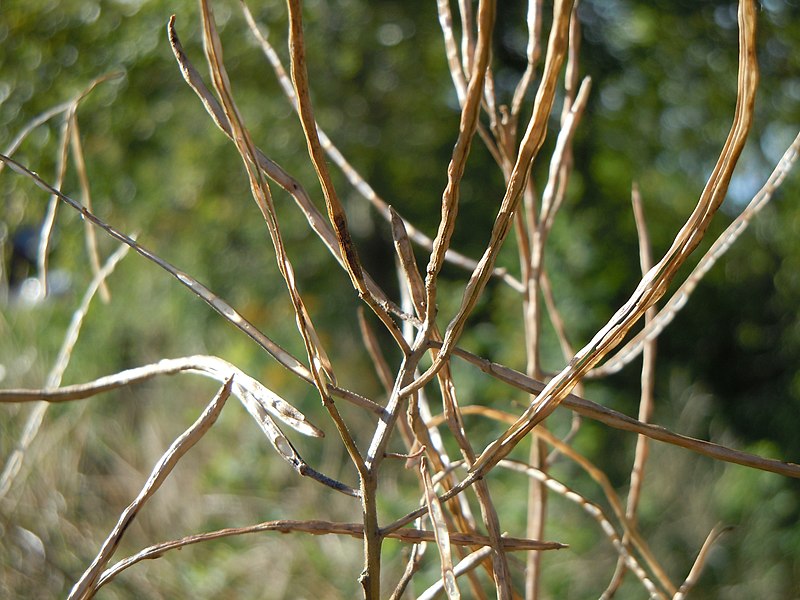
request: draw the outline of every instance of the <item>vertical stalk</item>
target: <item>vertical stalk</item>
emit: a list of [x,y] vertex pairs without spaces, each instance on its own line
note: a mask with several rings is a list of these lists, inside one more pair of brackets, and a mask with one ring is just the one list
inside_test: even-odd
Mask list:
[[364,556],[365,560],[364,568],[359,578],[365,600],[379,600],[380,594],[381,553],[382,537],[378,523],[377,508],[377,473],[371,469],[361,478],[362,517],[364,526]]
[[[543,539],[546,516],[546,504],[547,496],[544,483],[530,477],[528,487],[528,501],[526,537],[530,539]],[[530,551],[527,555],[526,561],[525,596],[526,600],[533,600],[539,597],[539,589],[541,577],[541,553],[537,551]],[[546,448],[540,438],[536,436],[532,436],[528,464],[545,473]]]

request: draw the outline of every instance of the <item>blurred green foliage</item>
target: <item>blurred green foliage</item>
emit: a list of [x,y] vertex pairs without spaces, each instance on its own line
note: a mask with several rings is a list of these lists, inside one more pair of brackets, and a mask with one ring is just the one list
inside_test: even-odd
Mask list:
[[[195,2],[4,0],[0,14],[0,145],[4,149],[29,119],[78,93],[95,77],[120,70],[122,77],[102,84],[81,104],[78,114],[96,213],[207,285],[287,349],[301,357],[302,347],[262,222],[234,147],[215,127],[181,77],[166,40],[165,23],[174,12],[185,49],[198,67],[204,64]],[[727,2],[593,0],[580,5],[584,38],[580,72],[593,78],[592,98],[575,141],[575,171],[567,203],[551,237],[547,263],[572,342],[581,345],[629,295],[639,276],[636,236],[629,201],[631,181],[640,183],[656,255],[662,254],[694,204],[728,130],[735,93],[736,7]],[[800,399],[800,209],[796,174],[721,263],[711,271],[686,308],[660,339],[656,421],[675,431],[798,462]],[[436,229],[446,168],[458,124],[457,104],[446,67],[434,2],[316,0],[305,3],[310,78],[317,118],[350,161],[385,199],[430,235]],[[0,596],[9,597],[64,596],[164,449],[194,418],[215,387],[181,375],[87,401],[51,408],[17,482],[0,506]],[[654,445],[640,518],[642,531],[675,580],[686,574],[707,532],[718,520],[734,526],[712,554],[696,597],[790,598],[800,582],[800,487],[796,482]],[[355,478],[312,389],[298,383],[169,276],[132,254],[110,279],[113,302],[93,304],[63,383],[73,383],[168,357],[210,352],[227,359],[287,397],[330,434],[323,440],[297,442],[309,463],[352,484]],[[209,529],[283,518],[360,519],[357,503],[322,492],[277,461],[245,413],[231,405],[127,534],[120,556],[153,542]],[[361,549],[356,540],[264,534],[197,546],[128,571],[103,592],[104,597],[355,597]],[[800,124],[800,11],[794,2],[762,1],[760,15],[761,87],[753,133],[725,204],[710,233],[719,233],[759,188]],[[32,307],[9,299],[0,316],[0,386],[40,387],[61,343],[61,336],[89,280],[79,218],[61,208],[51,266],[70,275],[69,292]],[[322,206],[299,126],[234,1],[214,3],[236,100],[258,146],[300,180]],[[358,336],[350,284],[310,233],[287,195],[273,188],[290,257],[294,259],[300,288],[342,380],[363,394],[382,396]],[[548,598],[583,598],[600,594],[616,558],[595,524],[578,509],[554,497],[547,537],[570,543],[573,549],[544,557]],[[463,339],[463,346],[516,368],[524,368],[522,327],[515,293],[493,283]],[[473,257],[482,252],[503,189],[502,177],[479,142],[475,142],[464,185],[454,247]],[[392,295],[397,291],[389,229],[339,174],[335,174],[364,263]],[[7,263],[15,233],[41,223],[47,199],[28,182],[5,171],[0,177],[0,238]],[[507,102],[524,67],[526,38],[523,3],[500,3],[495,58],[495,85]],[[629,435],[587,423],[575,444],[625,490],[635,439]],[[37,127],[15,158],[53,182],[62,120]],[[457,365],[461,400],[519,411],[525,397]],[[588,386],[587,396],[633,415],[637,407],[637,363],[607,381]],[[381,500],[387,521],[406,512],[417,500],[403,491],[413,480],[398,464]],[[500,472],[491,481],[518,506],[502,517],[508,531],[524,531],[524,481]],[[270,0],[250,7],[286,60],[284,4]],[[0,458],[9,456],[25,422],[26,408],[3,406],[0,418]],[[452,314],[467,275],[446,266],[440,300],[443,320]],[[502,430],[498,424],[468,419],[478,449]],[[602,502],[599,491],[568,465],[557,465],[589,497]],[[342,407],[364,445],[372,424],[356,410]],[[564,364],[551,331],[547,331],[545,365],[554,370]],[[617,597],[641,598],[642,589],[629,580]],[[513,270],[517,252],[510,241],[500,262]],[[63,190],[77,197],[78,181],[71,167]],[[393,581],[405,566],[397,555],[386,568]],[[533,177],[544,182],[547,165],[540,160]],[[553,429],[567,429],[566,417],[555,415]],[[436,579],[435,563],[421,578]],[[114,246],[101,237],[103,255]]]

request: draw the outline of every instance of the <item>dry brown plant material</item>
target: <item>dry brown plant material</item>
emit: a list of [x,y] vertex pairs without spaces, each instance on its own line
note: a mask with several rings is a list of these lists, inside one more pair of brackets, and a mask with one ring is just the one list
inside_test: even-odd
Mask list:
[[82,600],[93,597],[97,587],[97,583],[102,571],[116,550],[126,530],[135,518],[146,502],[150,499],[166,480],[178,462],[208,431],[217,419],[230,394],[234,376],[231,376],[222,387],[194,424],[176,439],[154,467],[150,476],[137,497],[121,514],[117,523],[105,541],[96,557],[70,592],[69,600]]
[[[70,598],[90,598],[127,568],[175,549],[233,536],[271,532],[352,537],[363,541],[363,570],[359,578],[365,599],[387,596],[384,539],[399,539],[410,549],[402,574],[390,583],[391,598],[405,597],[418,574],[439,557],[440,578],[417,597],[430,599],[444,591],[448,598],[539,598],[547,576],[540,553],[567,547],[560,542],[545,542],[550,502],[572,501],[594,520],[618,562],[604,597],[612,597],[627,570],[650,598],[684,598],[698,581],[711,546],[725,529],[712,530],[683,584],[676,587],[639,525],[636,510],[643,494],[650,439],[660,441],[719,460],[800,478],[800,465],[755,455],[676,433],[653,423],[655,341],[706,274],[766,204],[792,168],[800,148],[798,135],[760,192],[710,249],[659,312],[656,307],[680,268],[702,240],[723,198],[751,127],[757,78],[754,1],[739,2],[739,69],[736,104],[730,132],[706,186],[664,256],[652,259],[639,188],[632,192],[641,258],[640,281],[628,300],[582,349],[575,351],[547,269],[548,239],[564,209],[573,168],[573,144],[586,112],[592,81],[578,74],[581,34],[576,1],[555,0],[551,16],[541,0],[530,0],[526,16],[525,68],[507,107],[498,98],[492,54],[497,2],[438,1],[436,5],[447,67],[458,99],[459,123],[439,203],[436,235],[428,237],[376,192],[317,123],[311,99],[316,82],[309,78],[302,1],[287,0],[288,70],[246,4],[240,3],[245,19],[302,126],[304,142],[322,192],[323,212],[301,182],[258,148],[237,104],[210,0],[201,0],[202,36],[211,83],[207,85],[181,45],[172,16],[167,27],[168,40],[182,76],[215,124],[234,145],[263,220],[304,354],[296,358],[204,284],[94,214],[90,184],[91,158],[82,145],[77,115],[80,102],[102,79],[28,123],[0,156],[0,170],[7,166],[49,195],[39,256],[39,276],[46,278],[50,242],[60,203],[78,212],[85,221],[88,268],[94,276],[45,385],[40,389],[0,390],[0,403],[30,403],[33,407],[28,424],[0,479],[0,500],[10,490],[23,457],[50,403],[78,401],[164,375],[193,372],[216,380],[223,386],[198,420],[165,453],[71,591]],[[109,567],[127,527],[184,454],[210,429],[230,393],[239,400],[280,458],[298,474],[320,484],[320,494],[341,493],[360,514],[361,522],[286,519],[202,533],[152,545]],[[271,387],[218,357],[201,355],[167,359],[76,385],[60,386],[90,300],[97,291],[110,300],[105,279],[128,247],[171,275],[319,396],[323,409],[308,417]],[[289,254],[272,196],[272,182],[288,192],[311,230],[348,276],[358,307],[359,334],[384,393],[372,399],[355,391],[361,382],[341,382],[295,271],[304,266]],[[457,345],[491,280],[515,291],[524,330],[524,373],[469,352]],[[476,138],[496,162],[506,184],[481,258],[475,261],[452,248],[468,161]],[[336,189],[329,158],[357,193],[391,228],[400,298],[387,294],[364,267],[348,224],[348,207]],[[572,445],[586,419],[638,435],[626,504],[604,472]],[[598,378],[618,371],[643,352],[639,417],[634,418],[589,401],[580,385],[584,377]],[[323,436],[322,419],[332,422],[349,459],[342,482],[308,463],[281,427],[288,427],[312,441]],[[56,116],[63,116],[52,184],[12,157],[31,131]],[[528,399],[521,416],[479,402],[459,377],[453,358],[464,361]],[[509,499],[498,494],[490,475],[495,468],[508,471],[522,490],[527,486],[525,537],[508,536],[503,529]],[[437,321],[441,271],[448,262],[470,271],[454,314]],[[404,465],[415,486],[401,516],[390,522],[381,505],[386,480]],[[554,478],[550,468],[560,460],[576,466],[602,495],[600,501]],[[465,415],[477,415],[509,426],[479,454],[472,448],[476,438]],[[564,356],[565,367],[553,376],[542,369],[543,337],[549,320]],[[574,413],[568,433],[560,438],[543,425],[546,418],[560,406]],[[516,238],[520,278],[495,264],[508,237]],[[124,245],[102,267],[95,227]],[[81,202],[62,190],[70,158],[75,166]],[[530,434],[527,462],[505,458]],[[348,416],[352,410],[364,411],[369,430],[355,430]],[[539,157],[551,124],[558,124],[549,156]],[[533,161],[546,161],[544,182],[533,180]],[[640,319],[645,327],[611,356]],[[508,562],[508,552],[526,551],[525,560]],[[421,271],[416,253],[423,249],[428,266]],[[520,120],[531,111],[521,136]],[[523,561],[524,579],[514,574]]]

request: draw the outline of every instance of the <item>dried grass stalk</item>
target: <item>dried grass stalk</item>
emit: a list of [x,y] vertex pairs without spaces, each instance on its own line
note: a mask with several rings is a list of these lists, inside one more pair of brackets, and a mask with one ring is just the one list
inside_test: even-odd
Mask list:
[[137,498],[122,512],[117,523],[103,544],[98,554],[73,588],[68,596],[69,600],[86,600],[93,597],[102,571],[116,550],[126,530],[143,506],[155,493],[165,481],[178,462],[205,434],[215,422],[230,394],[234,376],[231,376],[222,387],[194,424],[174,441],[155,466]]

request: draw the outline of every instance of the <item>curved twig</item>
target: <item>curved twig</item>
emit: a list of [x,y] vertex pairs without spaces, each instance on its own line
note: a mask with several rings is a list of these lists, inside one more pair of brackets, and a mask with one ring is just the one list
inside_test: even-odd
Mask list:
[[[719,460],[800,479],[800,464],[767,458],[675,433],[663,427],[645,423],[571,393],[563,398],[563,405],[573,411],[614,428],[644,435],[652,439],[671,444]],[[469,362],[488,374],[517,388],[530,394],[540,394],[547,385],[510,368],[488,360],[456,347],[452,354]]]
[[[473,471],[479,475],[487,471],[514,448],[528,432],[551,413],[585,374],[622,340],[627,332],[663,295],[678,269],[702,240],[713,216],[725,197],[732,174],[746,141],[752,123],[758,78],[758,67],[756,59],[756,10],[753,0],[742,0],[739,10],[739,72],[736,108],[731,129],[720,156],[696,207],[664,256],[643,278],[630,298],[612,317],[609,321],[557,376],[553,378],[513,426],[486,448],[473,467]],[[448,329],[451,347],[464,321],[454,321],[458,327]],[[449,349],[446,334],[445,349]]]
[[[160,558],[164,553],[190,545],[233,536],[272,531],[284,533],[299,532],[315,535],[344,535],[359,539],[363,537],[363,525],[359,523],[339,523],[319,520],[305,521],[282,520],[265,522],[255,525],[244,527],[223,529],[207,533],[193,535],[151,546],[128,558],[117,563],[103,573],[97,581],[96,589],[108,583],[124,570],[143,560]],[[502,542],[505,551],[556,550],[567,548],[565,544],[554,542],[543,542],[518,538],[503,537]],[[392,532],[386,532],[386,537],[410,543],[431,542],[435,541],[434,532],[417,529],[399,529]],[[489,538],[481,535],[452,533],[450,543],[460,546],[490,546]]]
[[138,253],[170,274],[204,301],[219,314],[258,344],[282,365],[305,381],[312,382],[313,380],[309,371],[301,362],[273,341],[222,299],[197,280],[172,265],[129,236],[107,224],[78,202],[51,186],[35,173],[11,158],[0,154],[0,161],[8,165],[13,171],[30,179],[41,189],[55,196],[81,214],[84,218],[103,230],[113,238],[129,246]]
[[[45,383],[46,389],[58,386],[68,365],[71,353],[77,341],[85,317],[92,299],[105,280],[112,272],[129,250],[128,246],[122,245],[113,253],[109,257],[101,269],[96,273],[86,291],[78,308],[74,311],[72,319],[65,335],[61,348]],[[0,499],[5,497],[20,469],[26,452],[37,435],[49,405],[44,401],[36,403],[28,416],[21,436],[16,446],[7,459],[0,478]],[[3,402],[2,396],[0,391],[0,402]]]
[[686,304],[691,294],[706,274],[727,251],[747,228],[752,220],[768,203],[794,166],[800,152],[800,134],[798,134],[783,155],[764,185],[756,194],[745,209],[725,230],[715,241],[688,277],[654,318],[613,356],[605,363],[588,372],[587,377],[602,377],[618,372],[640,354],[648,340],[654,339],[662,333]]
[[114,528],[106,539],[97,555],[70,592],[67,600],[86,600],[94,596],[102,570],[111,558],[118,547],[125,532],[144,505],[162,485],[182,457],[197,443],[216,421],[230,394],[234,376],[230,375],[213,399],[193,425],[174,441],[153,468],[151,473],[136,499],[122,512]]

